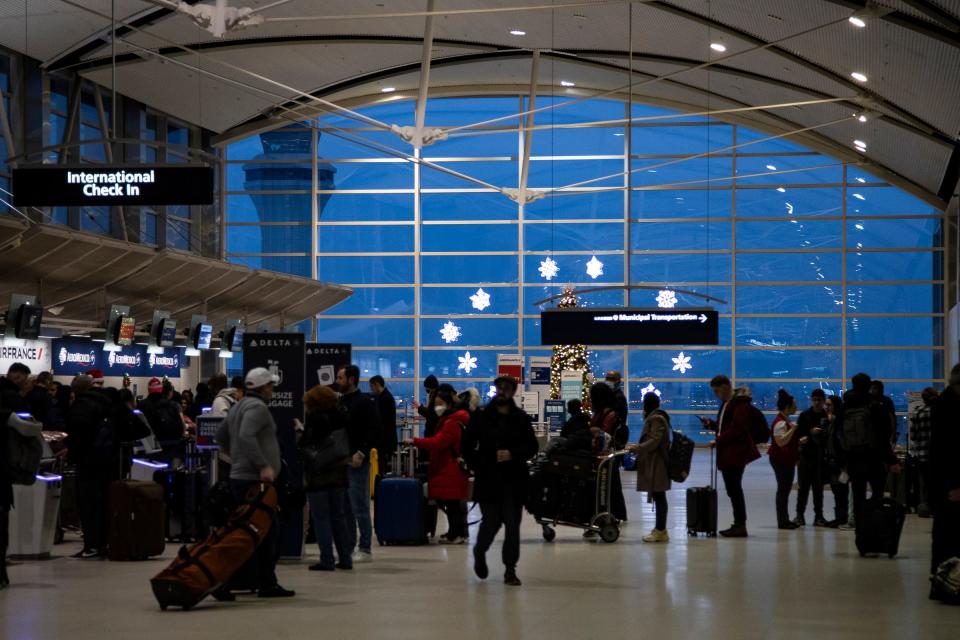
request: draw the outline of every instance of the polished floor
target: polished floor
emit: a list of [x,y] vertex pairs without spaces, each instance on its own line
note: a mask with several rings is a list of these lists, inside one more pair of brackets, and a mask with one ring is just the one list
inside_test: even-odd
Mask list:
[[[773,475],[765,459],[748,468],[746,479],[751,538],[741,540],[689,539],[685,536],[682,488],[671,493],[670,533],[674,539],[667,545],[646,545],[639,539],[653,526],[652,510],[633,489],[633,477],[624,474],[631,519],[616,544],[585,541],[578,530],[560,529],[555,543],[545,543],[531,518],[525,520],[519,574],[525,583],[520,589],[502,585],[498,544],[490,553],[491,578],[483,582],[472,576],[469,547],[395,547],[374,549],[375,561],[349,572],[316,574],[306,571],[316,549],[302,562],[281,565],[279,572],[282,584],[297,591],[297,598],[281,602],[242,597],[235,603],[206,602],[191,612],[159,611],[146,581],[166,563],[162,558],[137,564],[74,560],[64,557],[77,549],[76,542],[58,546],[54,560],[20,563],[10,569],[14,585],[0,593],[0,638],[14,640],[62,639],[225,638],[520,638],[773,638],[914,638],[931,640],[960,638],[960,609],[929,602],[927,575],[930,521],[909,516],[897,559],[858,557],[851,533],[807,527],[794,533],[777,531],[773,514]],[[692,485],[706,482],[706,455],[699,453]],[[729,506],[721,492],[721,527],[729,524]]]

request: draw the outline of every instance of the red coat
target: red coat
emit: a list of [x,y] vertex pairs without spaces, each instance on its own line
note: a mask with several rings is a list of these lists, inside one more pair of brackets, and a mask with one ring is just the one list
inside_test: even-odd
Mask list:
[[716,440],[717,460],[717,466],[719,470],[746,465],[760,458],[760,454],[750,435],[750,426],[752,422],[754,410],[750,396],[735,396],[728,404],[724,411]]
[[468,496],[468,477],[460,468],[458,461],[461,450],[461,422],[464,427],[469,423],[469,414],[463,410],[441,416],[435,435],[427,438],[414,438],[414,446],[430,452],[428,472],[428,494],[431,499],[440,500],[465,500]]

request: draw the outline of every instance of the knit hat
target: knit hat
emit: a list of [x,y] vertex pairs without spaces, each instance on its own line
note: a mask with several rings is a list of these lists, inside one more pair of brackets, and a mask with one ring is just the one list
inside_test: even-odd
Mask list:
[[425,389],[436,389],[438,386],[438,380],[435,375],[431,374],[425,378],[423,385]]
[[161,380],[155,377],[151,378],[148,384],[148,393],[163,393],[163,385]]
[[103,372],[99,369],[91,369],[84,373],[93,379],[94,386],[102,386],[104,383],[104,376]]

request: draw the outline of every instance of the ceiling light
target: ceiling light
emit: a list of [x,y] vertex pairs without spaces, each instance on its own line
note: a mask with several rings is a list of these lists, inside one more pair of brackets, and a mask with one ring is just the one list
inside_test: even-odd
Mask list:
[[617,137],[622,137],[626,134],[622,133],[614,133],[613,135]]
[[385,87],[381,89],[381,92],[386,93],[394,92],[397,89],[394,87]]
[[867,82],[867,76],[864,74],[860,72],[853,72],[850,74],[852,78],[860,82]]
[[865,142],[861,140],[854,140],[853,143],[856,147],[865,149],[867,146]]
[[560,82],[561,86],[566,87],[574,87],[575,85],[576,84],[570,81],[562,80]]
[[766,164],[766,169],[770,170],[771,171],[776,171],[777,169],[777,167],[773,165],[769,164],[767,166]]
[[522,30],[518,29],[514,29],[510,31],[510,34],[516,36],[522,36],[526,35],[526,32]]
[[859,120],[858,121],[862,123],[866,123],[868,119],[867,119],[866,115],[860,115],[857,119]]
[[860,183],[866,183],[866,181],[865,179],[861,177],[857,177],[856,180]]
[[717,52],[724,53],[727,49],[727,47],[723,44],[718,42],[716,43],[712,43],[710,46],[711,49]]
[[857,199],[863,201],[865,200],[865,197],[859,193],[853,193],[852,196]]
[[786,191],[786,189],[782,187],[778,187],[776,190],[781,193],[785,193]]
[[854,15],[849,17],[849,22],[857,27],[862,28],[866,27],[866,23],[864,19],[856,15]]

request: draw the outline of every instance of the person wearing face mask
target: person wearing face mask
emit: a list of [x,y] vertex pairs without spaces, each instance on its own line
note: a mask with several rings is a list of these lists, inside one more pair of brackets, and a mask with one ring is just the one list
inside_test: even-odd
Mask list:
[[467,499],[469,481],[458,461],[461,455],[462,435],[470,420],[469,412],[458,407],[455,391],[449,384],[443,384],[437,389],[434,402],[434,411],[439,420],[435,434],[430,437],[405,439],[403,443],[431,453],[428,471],[428,497],[437,502],[446,515],[449,527],[447,533],[438,538],[439,544],[464,544],[468,538],[463,502]]
[[489,572],[485,556],[502,525],[505,530],[502,558],[505,567],[505,584],[518,587],[522,584],[516,573],[520,549],[520,528],[528,477],[526,461],[537,453],[538,445],[530,417],[516,406],[513,397],[517,389],[517,381],[511,377],[503,376],[494,381],[497,394],[480,415],[480,419],[468,426],[463,445],[463,455],[475,474],[474,499],[480,504],[482,520],[474,549],[474,572],[481,579],[488,578]]

